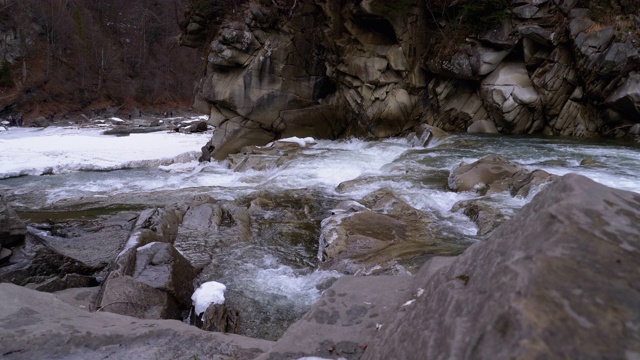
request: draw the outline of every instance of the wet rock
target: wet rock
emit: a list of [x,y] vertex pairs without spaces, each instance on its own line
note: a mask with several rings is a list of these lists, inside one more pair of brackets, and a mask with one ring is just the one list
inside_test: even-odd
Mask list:
[[489,155],[471,164],[462,163],[451,172],[448,182],[449,188],[455,191],[463,191],[480,190],[487,187],[492,183],[504,178],[509,177],[521,169],[520,165],[511,162],[507,159],[501,156],[495,155]]
[[384,327],[366,349],[363,359],[413,358],[417,353],[426,358],[467,358],[492,359],[505,357],[528,358],[544,357],[551,353],[573,358],[614,356],[623,358],[637,353],[640,343],[640,317],[635,310],[640,298],[636,279],[640,278],[640,261],[636,255],[640,248],[640,230],[636,224],[640,221],[640,194],[608,188],[579,175],[568,174],[544,189],[512,219],[494,230],[486,241],[476,243],[449,264],[437,269],[430,278],[417,276],[412,289],[420,289],[423,294],[390,324]]
[[580,163],[580,166],[584,166],[593,167],[601,166],[605,165],[603,164],[599,161],[593,158],[588,157],[583,159],[582,159]]
[[182,223],[179,227],[175,245],[198,271],[210,264],[211,260],[211,249],[222,244],[247,243],[251,238],[251,220],[246,207],[238,205],[232,202],[218,202],[207,196],[203,204],[200,199],[189,204]]
[[335,270],[351,274],[380,273],[392,271],[399,261],[405,260],[422,253],[433,251],[438,242],[429,232],[428,226],[431,221],[427,214],[412,207],[388,190],[380,190],[369,195],[363,199],[364,205],[354,201],[342,201],[332,211],[332,215],[322,221],[319,255],[323,262],[321,268]]
[[236,171],[256,170],[260,171],[281,166],[295,158],[298,153],[303,149],[308,148],[316,144],[315,140],[309,137],[305,138],[299,138],[296,137],[277,140],[265,146],[248,146],[243,148],[240,153],[229,155],[229,166]]
[[18,215],[6,201],[4,195],[0,194],[0,248],[5,247],[10,247],[22,243],[27,232],[26,224],[20,219]]
[[422,147],[426,147],[435,139],[440,139],[446,137],[447,133],[440,129],[434,126],[422,124],[416,128],[415,132],[410,133],[407,137],[408,141],[414,146]]
[[80,357],[84,359],[125,358],[147,359],[212,358],[223,360],[249,360],[268,350],[274,344],[268,341],[248,338],[230,334],[223,334],[204,331],[178,321],[142,320],[103,311],[90,313],[80,308],[64,303],[52,294],[43,293],[10,284],[0,284],[0,346],[5,357],[20,360],[44,358],[70,359]]
[[255,145],[264,145],[276,139],[275,132],[268,131],[258,122],[239,118],[235,118],[225,122],[216,129],[212,138],[211,143],[212,150],[209,156],[216,160],[224,160],[230,153],[236,153],[246,146]]
[[537,170],[530,172],[523,168],[519,165],[501,156],[495,155],[489,155],[473,163],[469,164],[462,163],[451,172],[448,181],[449,188],[455,191],[475,191],[483,195],[487,195],[500,192],[508,192],[513,196],[527,197],[532,189],[555,179],[555,176],[548,173],[542,170]]
[[483,236],[488,234],[496,228],[506,220],[504,213],[496,206],[494,206],[487,202],[480,199],[476,199],[472,200],[469,200],[457,202],[451,209],[452,212],[461,212],[472,220],[478,227],[477,235]]
[[295,359],[311,356],[330,358],[359,359],[375,334],[384,329],[395,316],[396,309],[401,308],[403,298],[408,297],[412,277],[406,276],[387,276],[359,277],[343,276],[326,291],[310,311],[300,320],[293,324],[275,344],[270,351],[258,357],[257,360],[278,359]]

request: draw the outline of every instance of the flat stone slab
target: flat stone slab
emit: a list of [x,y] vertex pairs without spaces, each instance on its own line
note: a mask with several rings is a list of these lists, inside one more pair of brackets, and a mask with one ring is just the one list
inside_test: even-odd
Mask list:
[[175,320],[144,320],[106,312],[91,313],[65,303],[52,294],[39,292],[11,284],[0,284],[0,358],[5,359],[140,359],[210,359],[223,360],[252,359],[269,349],[273,342],[228,334],[207,332]]

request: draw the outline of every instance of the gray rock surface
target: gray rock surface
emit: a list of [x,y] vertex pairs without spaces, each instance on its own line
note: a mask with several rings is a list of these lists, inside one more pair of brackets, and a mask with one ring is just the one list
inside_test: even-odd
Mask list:
[[171,244],[154,242],[142,247],[136,248],[136,262],[132,277],[138,281],[145,284],[168,293],[175,299],[182,308],[188,308],[191,303],[191,296],[194,290],[193,283],[196,274],[193,267]]
[[422,292],[389,326],[385,326],[366,349],[363,359],[450,359],[543,358],[637,358],[640,354],[640,315],[637,311],[639,300],[640,261],[637,254],[640,249],[640,194],[607,188],[582,176],[569,173],[545,188],[511,220],[496,229],[487,240],[474,245],[450,263],[429,275],[416,274],[413,290]]
[[175,320],[143,320],[102,311],[91,313],[63,302],[51,294],[43,293],[10,284],[0,284],[0,347],[3,359],[13,360],[32,359],[120,359],[170,359],[187,358],[230,360],[252,359],[271,348],[272,343],[268,341],[248,338],[235,335],[207,332]]
[[185,211],[174,206],[143,210],[137,220],[126,244],[115,260],[110,271],[102,285],[95,307],[105,311],[147,319],[181,319],[181,310],[190,307],[190,298],[193,287],[192,282],[195,275],[193,267],[172,245],[178,235],[178,227]]
[[387,321],[395,317],[397,309],[402,307],[403,299],[410,296],[411,276],[387,276],[357,277],[345,276],[337,280],[322,296],[305,317],[293,324],[268,352],[259,356],[256,360],[275,360],[296,359],[307,356],[315,356],[332,359],[340,358],[351,359],[359,359],[376,334],[389,325]]
[[[54,292],[68,286],[85,286],[86,282],[81,285],[68,282],[63,276],[81,276],[91,277],[102,270],[108,264],[102,263],[93,266],[77,259],[66,255],[50,244],[47,239],[29,231],[23,246],[16,248],[8,264],[0,268],[0,282],[9,282],[24,286],[28,284],[35,287],[42,286]],[[54,281],[57,285],[50,282]]]
[[5,247],[7,248],[14,245],[21,243],[24,239],[27,232],[26,224],[21,220],[17,214],[4,198],[4,195],[0,194],[0,248]]

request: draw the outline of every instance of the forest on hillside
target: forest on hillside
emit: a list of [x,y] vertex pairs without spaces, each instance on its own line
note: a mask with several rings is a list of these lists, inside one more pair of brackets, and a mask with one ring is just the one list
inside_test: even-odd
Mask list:
[[127,111],[134,107],[157,110],[178,107],[188,107],[191,102],[194,82],[201,70],[201,51],[179,45],[179,23],[187,4],[179,0],[0,0],[0,117],[22,113],[27,118],[65,114],[99,112],[105,109]]

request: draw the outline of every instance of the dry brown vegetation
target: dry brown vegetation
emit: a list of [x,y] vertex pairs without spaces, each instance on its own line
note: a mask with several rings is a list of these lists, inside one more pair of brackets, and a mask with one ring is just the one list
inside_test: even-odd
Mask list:
[[[55,113],[59,115],[109,107],[118,107],[125,111],[132,107],[160,109],[175,107],[188,107],[192,99],[193,83],[201,69],[201,57],[199,51],[180,47],[178,43],[179,28],[177,23],[183,14],[183,3],[178,0],[32,0],[6,1],[0,8],[0,31],[11,28],[19,30],[24,54],[11,64],[12,87],[0,87],[0,109],[5,108],[4,116],[21,112],[27,117],[46,116]],[[14,102],[10,108],[8,102]]]

